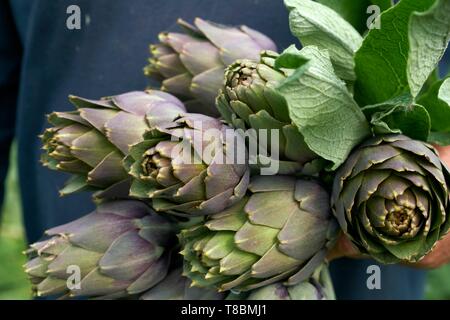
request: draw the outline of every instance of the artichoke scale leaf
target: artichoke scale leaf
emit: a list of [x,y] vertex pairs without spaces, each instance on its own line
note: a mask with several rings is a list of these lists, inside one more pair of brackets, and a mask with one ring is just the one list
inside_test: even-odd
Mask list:
[[149,265],[146,271],[145,271],[132,283],[126,289],[128,294],[131,295],[141,293],[153,287],[159,283],[167,276],[169,265],[170,260],[169,255],[165,255],[165,256]]
[[307,163],[317,158],[317,156],[314,152],[310,150],[306,143],[305,144],[304,138],[298,130],[293,124],[283,126],[282,131],[285,138],[285,148],[284,153],[287,159],[291,159],[296,161],[300,163]]
[[366,204],[366,213],[371,225],[372,225],[376,228],[379,228],[384,227],[386,218],[386,216],[388,213],[385,206],[385,199],[381,197],[373,197],[369,199],[368,200]]
[[328,218],[330,212],[329,195],[327,191],[319,184],[315,180],[298,179],[296,183],[294,195],[295,200],[299,202],[300,208],[317,216],[323,218]]
[[[384,247],[381,243],[377,242],[377,240],[364,232],[361,228],[359,224],[360,223],[357,223],[353,225],[359,237],[359,239],[353,239],[356,240],[360,240],[358,241],[353,241],[353,243],[359,248],[363,250],[360,250],[364,253],[368,253],[373,256],[375,255],[373,254],[378,254],[382,255],[382,254],[386,253],[386,249]],[[397,261],[395,262],[398,262],[398,258]]]
[[235,246],[234,243],[234,234],[231,232],[217,232],[207,243],[203,249],[204,255],[210,259],[217,260],[221,259],[231,253]]
[[161,90],[168,92],[170,92],[178,96],[185,97],[192,97],[192,94],[190,89],[191,85],[192,77],[189,73],[178,74],[177,76],[165,79],[162,83]]
[[392,245],[384,244],[385,247],[389,252],[400,260],[405,261],[417,261],[419,256],[423,256],[423,248],[426,242],[426,236],[419,235],[412,240],[404,242],[403,243],[399,243]]
[[89,123],[80,116],[78,111],[72,111],[68,112],[54,112],[50,114],[47,116],[49,123],[57,127],[65,127],[73,124],[77,124],[85,126],[89,126]]
[[257,262],[252,265],[251,270],[251,276],[254,278],[268,278],[273,277],[292,269],[293,268],[300,265],[302,262],[289,256],[288,256],[280,251],[276,242]]
[[294,273],[297,269],[298,268],[294,268],[290,270],[273,277],[260,281],[256,281],[252,279],[243,284],[240,288],[245,291],[249,291],[264,287],[265,286],[284,280]]
[[99,132],[94,129],[87,132],[74,140],[73,141],[71,147],[71,152],[75,157],[88,164],[89,166],[94,167],[98,165],[106,156],[115,150],[114,146]]
[[306,263],[301,266],[301,268],[287,279],[286,284],[290,286],[295,285],[304,281],[311,277],[311,276],[317,269],[325,260],[327,252],[327,250],[323,249],[316,252]]
[[105,133],[105,124],[117,114],[117,111],[112,109],[84,108],[79,108],[79,115],[85,120],[92,126],[100,132]]
[[94,109],[99,108],[118,109],[110,102],[112,101],[108,98],[103,98],[99,100],[86,99],[86,98],[81,97],[73,95],[69,95],[69,100],[77,109],[86,108],[94,108]]
[[357,194],[356,199],[356,206],[359,207],[363,203],[369,200],[376,192],[380,186],[380,184],[390,177],[390,172],[387,170],[372,170],[374,171],[369,170],[369,171],[362,173],[363,177],[363,181],[361,182],[361,186]]
[[244,210],[245,204],[247,203],[247,199],[244,199],[226,209],[220,213],[212,216],[210,220],[205,223],[205,225],[209,230],[216,231],[238,231],[244,224],[247,220],[246,214]]
[[350,177],[353,178],[358,175],[358,174],[367,170],[373,166],[378,164],[382,164],[383,162],[401,154],[402,152],[393,147],[388,145],[380,145],[376,147],[367,147],[363,149],[359,153],[359,158],[353,168],[352,173]]
[[382,182],[380,184],[374,195],[379,196],[386,199],[392,200],[396,199],[399,195],[403,194],[410,187],[409,182],[399,176],[391,174],[389,177]]
[[100,161],[96,167],[95,167],[88,173],[87,178],[88,183],[91,185],[102,188],[107,187],[119,181],[127,179],[128,175],[122,165],[123,155],[116,150],[106,156]]
[[217,97],[219,93],[219,89],[222,84],[222,80],[224,72],[224,66],[218,66],[218,67],[205,71],[193,77],[191,81],[190,87],[190,91],[194,97],[201,100],[206,105],[214,105]]
[[99,261],[99,271],[103,274],[118,280],[130,280],[135,279],[141,275],[147,268],[151,264],[159,259],[164,254],[164,249],[146,241],[146,240],[142,238],[134,231],[127,231],[116,239],[114,241]]
[[137,144],[143,140],[143,135],[149,128],[145,120],[142,116],[139,116],[124,112],[118,112],[115,117],[106,122],[104,126],[107,138],[113,144],[125,155],[127,155],[131,146]]
[[270,227],[279,229],[283,228],[288,220],[290,215],[294,214],[297,209],[298,211],[298,203],[293,198],[293,192],[281,191],[273,191],[269,193],[262,192],[253,194],[250,198],[245,207],[245,210],[248,216],[248,219],[252,224]]
[[235,244],[240,250],[254,254],[260,256],[262,256],[268,252],[273,245],[277,241],[277,237],[279,230],[267,226],[261,225],[255,225],[247,221],[234,235]]
[[237,248],[236,248],[230,252],[230,253],[220,260],[220,266],[219,273],[227,276],[234,275],[232,276],[240,275],[244,273],[250,269],[254,263],[258,261],[258,256],[248,252],[243,251]]
[[49,167],[51,166],[55,169],[74,174],[77,174],[84,175],[92,169],[92,168],[85,163],[80,160],[76,159],[68,161],[51,162],[53,163],[51,165],[49,162]]
[[130,284],[130,282],[125,280],[116,280],[101,273],[98,268],[95,268],[85,277],[81,280],[79,288],[70,290],[70,297],[96,296],[100,296],[112,294],[121,291],[126,292],[125,290]]
[[36,286],[36,295],[39,297],[53,295],[59,295],[63,294],[68,291],[66,280],[52,277],[46,277],[45,279]]
[[262,49],[249,35],[234,27],[223,26],[197,18],[196,18],[194,23],[199,30],[218,48],[220,48],[220,52],[224,65],[230,65],[236,60],[245,57],[253,60],[257,60]]
[[283,228],[280,231],[277,236],[279,242],[278,247],[281,252],[301,262],[305,261],[311,257],[325,245],[328,228],[328,221],[312,213],[297,209],[291,213]]
[[135,179],[133,179],[131,183],[130,189],[129,192],[129,196],[141,199],[150,198],[150,196],[155,190],[156,192],[156,188],[154,183],[150,181],[143,181]]
[[191,74],[196,75],[200,74],[208,70],[220,67],[223,69],[224,67],[220,55],[219,50],[213,45],[209,42],[205,40],[206,41],[201,41],[189,42],[184,45],[182,51],[180,55],[180,59],[185,67]]
[[69,266],[74,265],[79,267],[81,271],[81,277],[85,277],[90,270],[94,269],[97,265],[97,263],[102,256],[102,253],[92,251],[84,249],[80,247],[73,246],[69,246],[64,250],[48,265],[47,270],[47,274],[53,277],[61,279],[66,279],[68,275],[67,272]]
[[156,69],[164,78],[170,78],[175,77],[180,74],[186,73],[188,71],[185,65],[180,59],[178,53],[173,52],[156,58],[152,61],[150,61],[152,67]]
[[65,184],[63,188],[59,191],[60,196],[63,196],[78,192],[91,190],[93,188],[87,184],[86,180],[86,176],[82,175],[73,175]]

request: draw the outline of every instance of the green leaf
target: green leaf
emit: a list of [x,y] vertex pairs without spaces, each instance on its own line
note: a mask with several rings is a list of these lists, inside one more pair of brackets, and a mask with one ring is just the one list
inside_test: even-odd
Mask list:
[[442,146],[449,146],[450,144],[450,132],[431,132],[429,136],[428,141],[430,143],[436,144]]
[[285,50],[281,56],[279,56],[275,62],[275,68],[280,69],[284,68],[289,69],[297,69],[306,64],[306,63],[310,60],[305,58],[295,46],[296,45],[291,45],[290,47]]
[[[298,54],[309,60],[278,86],[277,90],[281,93],[288,103],[289,113],[292,120],[304,137],[306,143],[311,150],[324,158],[333,162],[333,170],[342,164],[347,158],[351,150],[370,134],[368,123],[363,113],[348,91],[344,82],[334,74],[332,65],[328,54],[315,47],[309,46],[302,49]],[[282,61],[284,53],[278,58]],[[288,54],[292,54],[292,46]]]
[[431,129],[438,132],[441,131],[447,132],[450,131],[450,78],[439,81],[432,85],[428,91],[418,99],[418,103],[422,105],[426,108],[430,115],[431,119]]
[[315,0],[318,2],[329,7],[338,13],[347,21],[357,30],[362,34],[367,30],[367,24],[369,16],[367,12],[368,7],[372,5],[379,5],[381,12],[386,10],[392,5],[391,0],[324,0]]
[[427,141],[431,127],[431,122],[429,114],[423,106],[414,103],[413,98],[408,94],[406,94],[379,104],[367,106],[361,109],[370,120],[372,127],[372,131],[376,134],[382,134],[395,133],[404,134],[414,139],[425,141]]
[[[358,79],[355,84],[355,99],[363,105],[376,104],[406,93],[410,93],[415,96],[419,87],[421,88],[431,72],[436,68],[436,62],[440,57],[441,49],[446,46],[446,40],[448,36],[443,37],[442,24],[446,24],[450,20],[446,17],[443,22],[432,22],[440,29],[438,33],[421,24],[425,22],[429,24],[438,13],[450,0],[437,0],[439,3],[428,12],[421,14],[416,12],[424,12],[431,8],[435,0],[403,0],[397,5],[382,13],[380,20],[382,29],[373,29],[369,31],[355,57],[355,71]],[[421,65],[425,67],[417,76],[411,72]],[[428,45],[432,45],[434,49],[427,53],[423,53],[428,49]],[[420,25],[411,26],[410,19]],[[441,43],[440,47],[436,43]]]
[[[424,107],[416,104],[413,104],[409,106],[398,106],[392,109],[389,113],[383,114],[376,114],[370,123],[374,126],[374,131],[378,133],[376,129],[378,127],[385,128],[389,128],[391,133],[401,133],[408,136],[413,139],[427,141],[430,133],[431,121],[428,113]],[[389,132],[381,132],[385,134]]]
[[358,32],[345,20],[337,13],[328,7],[310,0],[285,0],[285,4],[290,12],[289,20],[292,33],[300,40],[303,46],[315,45],[322,50],[328,50],[337,75],[345,80],[355,80],[354,63],[354,55],[362,43],[362,38]]
[[410,46],[408,64],[408,81],[412,95],[417,96],[426,80],[439,63],[445,52],[450,38],[450,0],[437,0],[435,4],[426,12],[422,13],[413,13],[409,25],[409,40]]
[[393,4],[393,0],[370,0],[371,4],[379,6],[382,12],[388,10]]

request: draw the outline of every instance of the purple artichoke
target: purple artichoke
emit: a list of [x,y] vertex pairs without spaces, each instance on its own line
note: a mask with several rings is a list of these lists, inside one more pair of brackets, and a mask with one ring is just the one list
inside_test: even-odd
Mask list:
[[183,104],[176,98],[164,92],[151,90],[146,92],[131,92],[116,96],[104,98],[97,101],[72,96],[68,98],[76,106],[76,111],[68,112],[55,112],[49,115],[49,122],[54,126],[46,130],[42,136],[44,153],[42,157],[42,163],[50,169],[71,173],[72,177],[61,191],[61,194],[67,194],[88,189],[114,191],[120,190],[126,197],[129,187],[129,177],[123,167],[122,160],[128,153],[129,146],[143,140],[143,134],[150,128],[147,119],[152,119],[153,123],[164,122],[166,118],[172,119],[174,113],[178,114],[185,112]]
[[[152,206],[157,210],[181,216],[189,216],[215,214],[236,203],[245,195],[248,186],[250,171],[247,161],[245,146],[239,150],[238,145],[230,142],[226,135],[229,128],[218,120],[201,114],[185,114],[161,125],[155,125],[153,130],[144,135],[145,140],[131,147],[129,156],[124,161],[130,175],[134,178],[130,193],[134,197],[144,199],[152,199]],[[240,160],[229,157],[231,155],[243,156]],[[213,150],[210,157],[206,156],[207,150]]]
[[[38,296],[86,297],[107,299],[127,297],[144,292],[159,283],[166,275],[168,271],[170,254],[176,243],[176,226],[164,217],[156,214],[144,202],[129,200],[108,202],[98,206],[97,210],[79,219],[64,225],[45,231],[49,239],[32,244],[27,252],[29,260],[25,266],[25,270],[30,279],[34,293]],[[69,278],[74,270],[78,270],[79,282],[73,280],[77,279],[76,274],[73,279]]]
[[192,25],[182,20],[178,20],[178,24],[183,28],[184,33],[166,32],[159,34],[160,43],[149,46],[152,57],[149,59],[150,63],[144,70],[146,75],[162,81],[162,90],[169,92],[186,101],[186,106],[190,112],[196,112],[213,116],[218,116],[219,114],[215,107],[215,100],[223,81],[225,68],[238,59],[258,59],[261,50],[272,50],[276,51],[276,47],[272,40],[260,33],[245,26],[233,27],[220,25],[197,18]]

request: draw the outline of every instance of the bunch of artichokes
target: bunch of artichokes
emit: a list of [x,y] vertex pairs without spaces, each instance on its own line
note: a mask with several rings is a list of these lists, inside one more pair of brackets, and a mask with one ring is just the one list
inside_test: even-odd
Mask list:
[[[73,175],[61,194],[93,189],[97,201],[97,211],[70,223],[48,230],[44,240],[31,245],[27,253],[29,260],[25,268],[37,296],[80,297],[104,299],[230,299],[319,300],[335,298],[326,262],[327,253],[334,245],[340,227],[362,252],[384,263],[415,262],[425,256],[450,229],[449,194],[450,173],[431,145],[399,134],[376,135],[356,148],[336,172],[331,171],[340,165],[353,147],[368,135],[356,140],[339,162],[331,164],[324,175],[327,161],[319,156],[320,149],[308,145],[292,118],[290,101],[279,87],[294,76],[303,76],[297,69],[279,68],[275,44],[263,34],[244,26],[237,28],[220,25],[197,18],[193,26],[179,19],[183,33],[166,32],[159,35],[160,43],[150,46],[152,57],[145,71],[148,76],[162,81],[161,90],[136,91],[95,100],[69,96],[75,111],[52,113],[48,118],[52,125],[42,136],[44,153],[41,160],[46,167]],[[305,69],[314,63],[319,71],[332,66],[330,58],[324,54],[323,59],[309,60]],[[309,76],[331,86],[333,72],[327,70],[318,76],[312,72]],[[343,82],[338,84],[339,93],[358,108]],[[295,66],[299,58],[292,48],[284,58]],[[319,179],[330,175],[335,181],[328,191],[326,182]],[[268,177],[263,169],[274,164],[277,170]],[[305,99],[314,99],[315,92]]]

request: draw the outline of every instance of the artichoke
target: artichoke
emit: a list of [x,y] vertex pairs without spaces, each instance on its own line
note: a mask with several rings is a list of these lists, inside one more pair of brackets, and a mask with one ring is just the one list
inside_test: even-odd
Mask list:
[[245,26],[237,27],[223,26],[197,18],[192,25],[182,20],[178,20],[178,24],[184,29],[184,33],[164,32],[159,35],[160,43],[149,46],[152,57],[149,60],[150,64],[144,69],[145,75],[162,81],[162,90],[169,92],[186,101],[186,105],[189,111],[218,117],[218,112],[215,106],[215,99],[222,85],[225,67],[229,65],[238,59],[257,59],[261,50],[272,50],[276,51],[276,47],[272,40],[260,33]]
[[[99,206],[96,211],[70,223],[46,231],[46,235],[51,238],[40,242],[32,244],[27,252],[29,260],[25,266],[25,270],[30,279],[34,293],[38,296],[88,297],[108,299],[124,297],[128,297],[145,291],[157,284],[166,276],[169,266],[170,255],[176,241],[176,226],[164,217],[156,214],[143,202],[131,200],[105,202]],[[70,277],[74,267],[79,270],[80,282],[72,283]]]
[[122,160],[128,152],[129,146],[143,140],[142,136],[149,128],[145,115],[150,114],[149,118],[163,122],[172,113],[180,113],[185,112],[183,104],[176,98],[166,93],[159,91],[149,91],[145,92],[131,92],[95,101],[73,96],[68,97],[75,106],[77,111],[65,112],[55,112],[49,115],[49,122],[54,126],[46,129],[42,136],[44,153],[41,159],[43,164],[51,169],[66,172],[73,175],[61,192],[61,194],[67,194],[88,189],[101,190],[121,190],[124,195],[128,195],[129,183],[129,177],[122,164]]
[[230,294],[227,298],[227,300],[245,299],[248,300],[334,300],[336,299],[333,286],[328,268],[324,263],[314,271],[311,277],[296,285],[292,286],[287,286],[280,282],[256,289],[247,293],[242,293],[238,295]]
[[165,279],[145,293],[139,298],[142,300],[220,300],[224,299],[224,293],[219,293],[213,288],[203,288],[191,287],[191,282],[189,278],[182,276],[182,268],[178,268],[169,273],[169,274]]
[[[257,157],[254,162],[264,164],[274,161],[278,161],[278,174],[289,174],[305,170],[305,166],[313,163],[317,165],[317,161],[312,162],[319,157],[309,149],[297,127],[290,120],[287,102],[274,88],[290,74],[288,69],[276,69],[274,65],[278,54],[269,51],[261,52],[260,63],[249,60],[238,60],[227,68],[225,75],[225,82],[217,101],[217,106],[223,118],[227,123],[235,128],[245,130],[252,129],[257,130],[252,138],[257,140],[259,151]],[[313,169],[315,166],[307,166]],[[261,138],[261,134],[266,135]]]
[[[129,174],[134,178],[130,191],[131,196],[144,199],[152,198],[152,205],[155,210],[181,216],[191,216],[213,214],[221,211],[239,201],[245,195],[248,185],[250,172],[245,155],[245,149],[237,149],[238,145],[226,138],[227,127],[218,120],[201,114],[186,114],[174,118],[172,122],[168,122],[161,125],[155,125],[153,130],[146,133],[143,141],[131,147],[129,156],[124,161]],[[241,162],[229,158],[231,154],[238,154],[234,151],[243,151]],[[212,150],[210,157],[206,155],[207,150]]]
[[436,241],[448,232],[450,224],[449,213],[449,170],[440,160],[432,146],[401,135],[387,135],[374,138],[366,142],[353,152],[337,173],[334,180],[332,198],[333,211],[342,229],[353,241],[363,253],[367,253],[382,263],[396,263],[402,261],[415,262],[431,251]]
[[329,204],[329,194],[314,180],[302,180],[286,176],[258,176],[253,178],[249,187],[249,195],[232,207],[216,215],[210,217],[204,222],[187,229],[182,230],[179,236],[183,249],[181,253],[184,258],[184,273],[193,280],[193,285],[201,287],[215,286],[220,291],[230,290],[239,291],[246,291],[285,280],[287,285],[295,285],[310,277],[314,270],[323,262],[328,248],[333,245],[337,229],[337,225],[332,216]]

